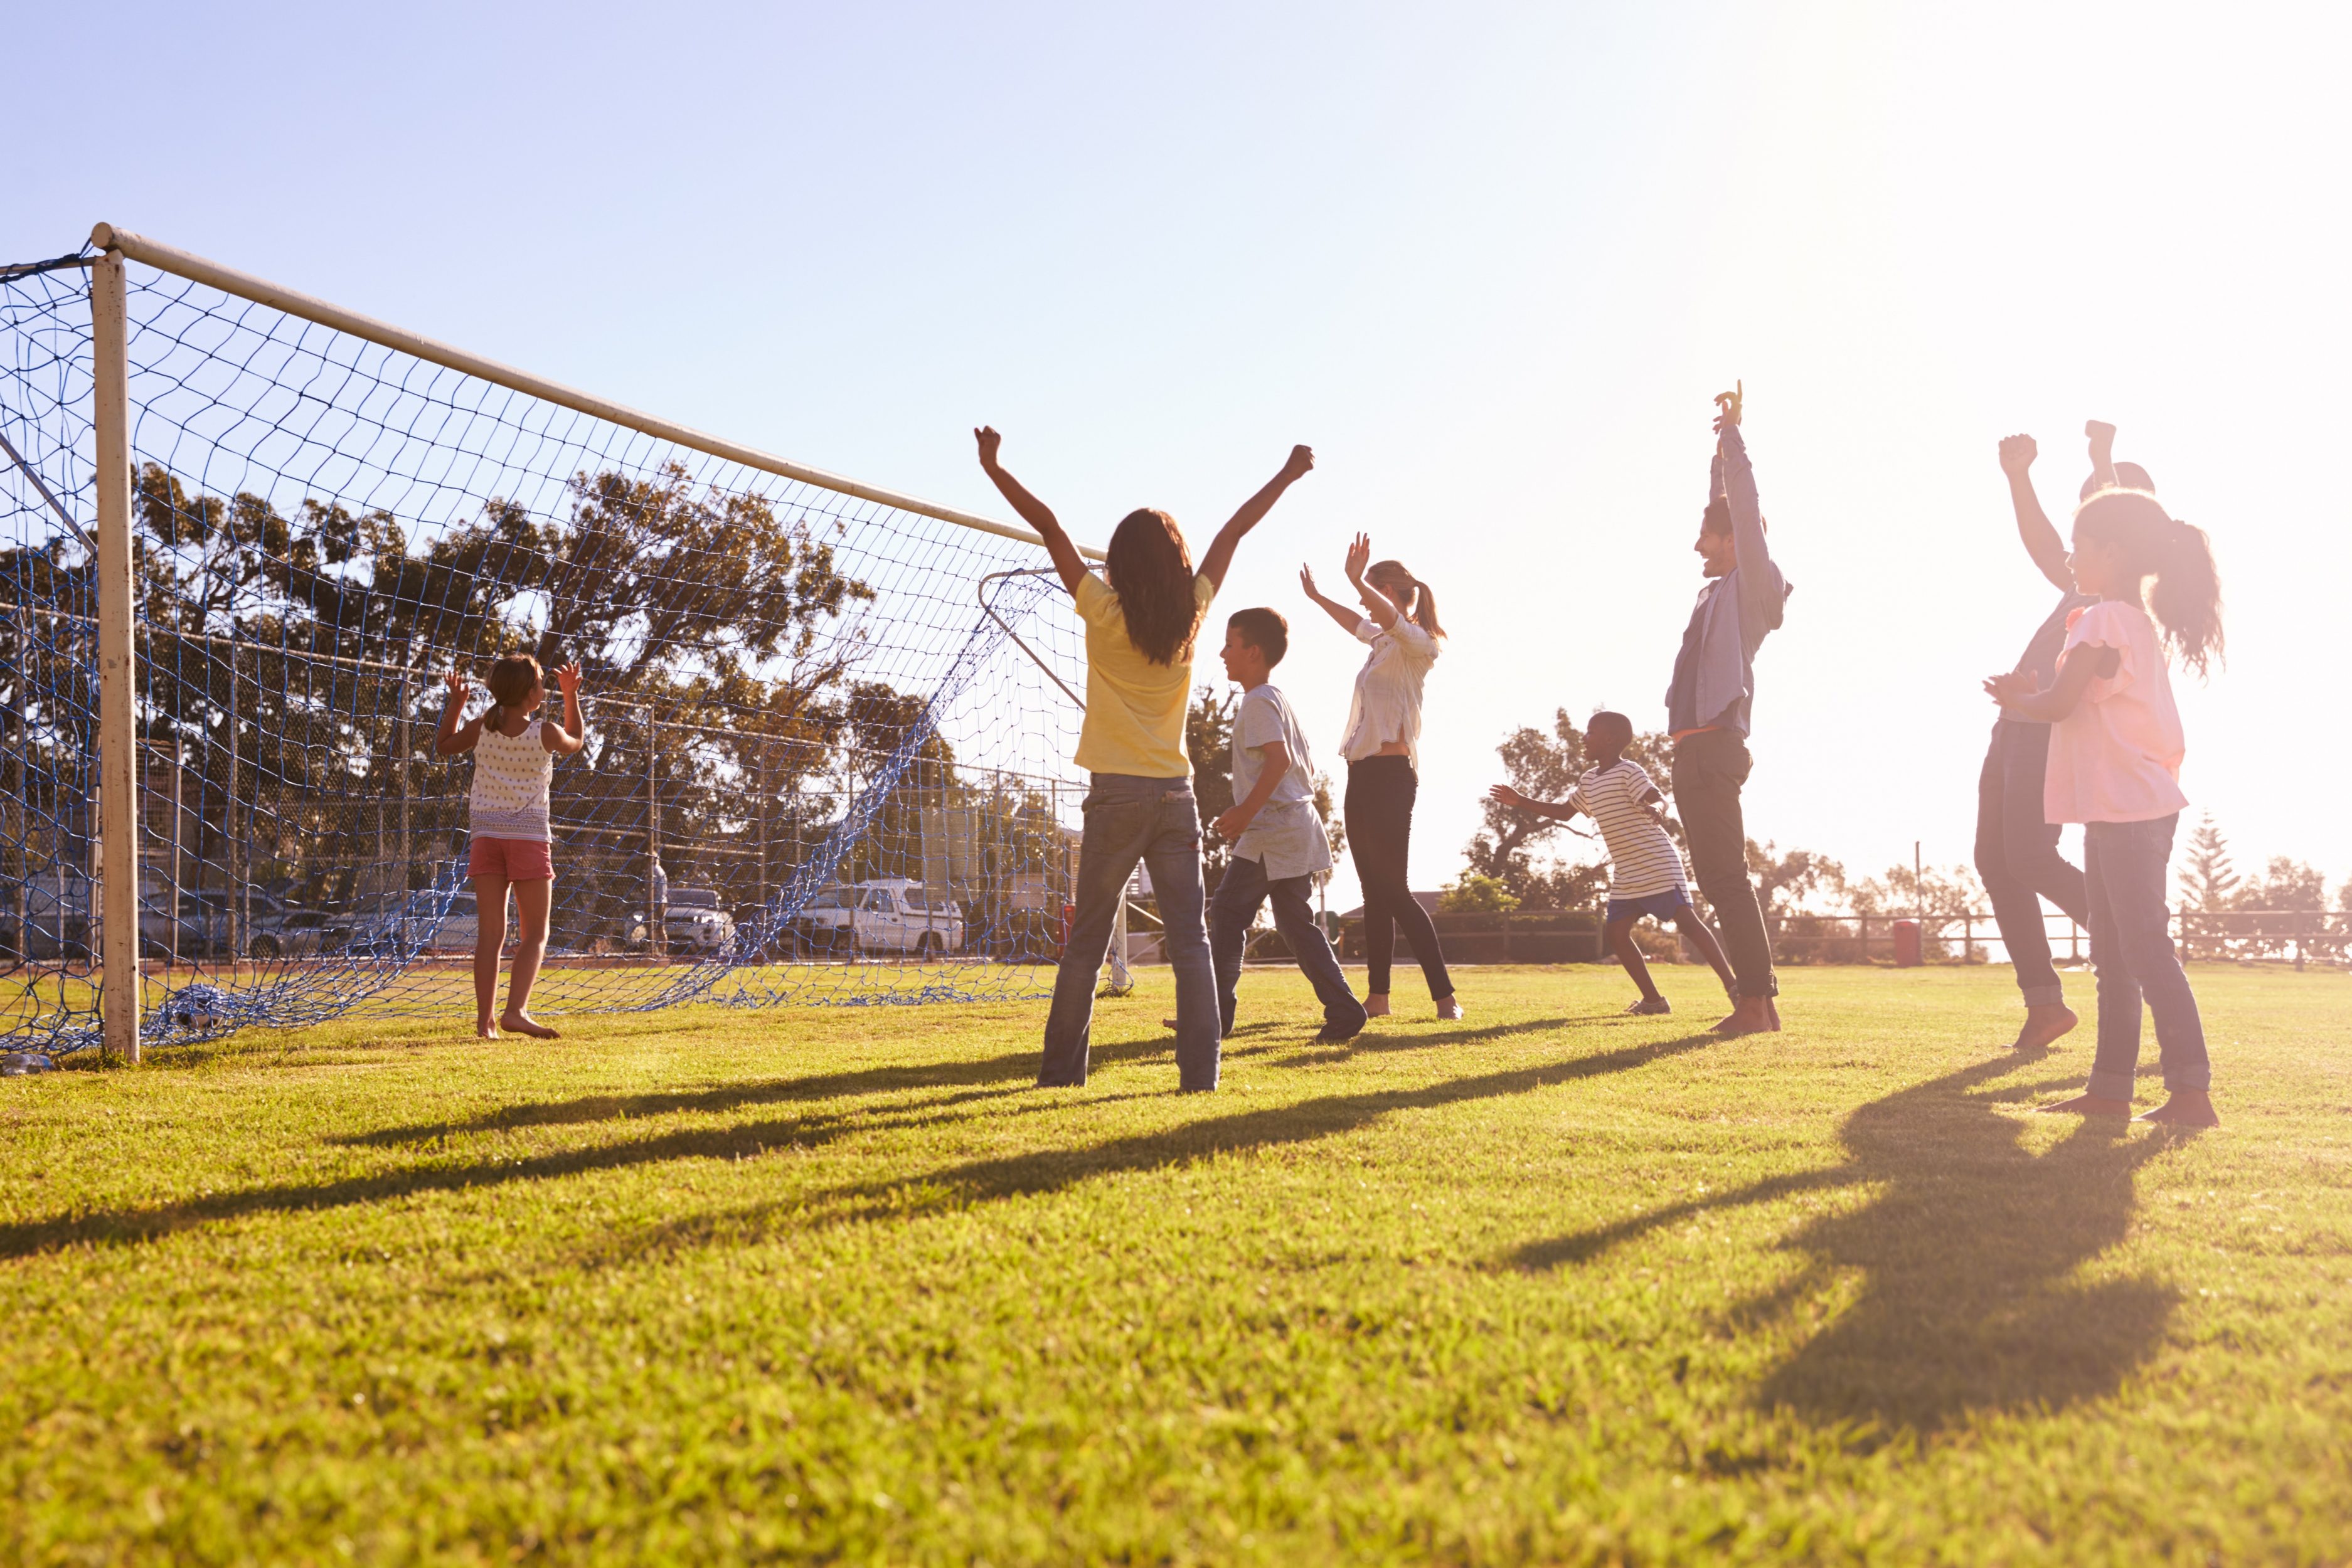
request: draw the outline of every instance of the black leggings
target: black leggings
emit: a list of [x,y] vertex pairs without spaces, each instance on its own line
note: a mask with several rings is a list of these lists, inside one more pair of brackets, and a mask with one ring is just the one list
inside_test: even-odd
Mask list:
[[1417,793],[1417,778],[1407,757],[1379,755],[1349,764],[1343,804],[1349,845],[1363,891],[1369,992],[1385,995],[1390,989],[1395,936],[1399,926],[1420,963],[1433,998],[1441,1001],[1454,994],[1437,935],[1428,913],[1412,897],[1407,882],[1412,815]]

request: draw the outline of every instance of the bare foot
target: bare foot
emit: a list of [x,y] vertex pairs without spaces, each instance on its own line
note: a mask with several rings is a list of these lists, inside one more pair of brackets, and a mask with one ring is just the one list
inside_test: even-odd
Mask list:
[[1769,996],[1764,998],[1765,1012],[1769,1019],[1769,1028],[1771,1032],[1781,1032],[1782,1023],[1777,1009],[1777,997]]
[[2136,1118],[2138,1122],[2155,1124],[2200,1128],[2219,1126],[2218,1116],[2206,1092],[2179,1091],[2172,1093],[2165,1103]]
[[492,1019],[486,1017],[478,1019],[477,1030],[478,1038],[484,1040],[495,1040],[499,1038],[498,1025]]
[[1451,995],[1436,1002],[1437,1016],[1442,1019],[1454,1020],[1462,1019],[1465,1015],[1463,1008],[1455,997]]
[[2126,1119],[2131,1116],[2131,1106],[2128,1101],[2085,1092],[2069,1099],[2039,1107],[2040,1112],[2053,1113],[2069,1113],[2090,1117]]
[[1775,1026],[1769,1004],[1769,998],[1742,998],[1736,1006],[1733,1012],[1715,1026],[1715,1033],[1727,1039],[1761,1032],[1770,1032]]
[[2042,1051],[2076,1027],[2080,1020],[2073,1010],[2061,1003],[2029,1007],[2027,1018],[2011,1048],[2018,1051]]
[[1377,1018],[1389,1016],[1391,1011],[1389,998],[1386,993],[1367,994],[1364,1004],[1368,1017]]
[[509,1013],[500,1019],[500,1027],[534,1039],[551,1040],[562,1038],[558,1030],[541,1024],[523,1014]]

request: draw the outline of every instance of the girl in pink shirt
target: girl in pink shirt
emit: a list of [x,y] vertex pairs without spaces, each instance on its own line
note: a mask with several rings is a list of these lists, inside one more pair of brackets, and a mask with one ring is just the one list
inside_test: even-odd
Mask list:
[[2108,487],[2085,499],[2075,514],[2070,566],[2078,591],[2099,601],[2073,613],[2053,686],[2037,690],[2032,674],[2009,674],[1987,680],[1986,690],[2011,716],[2052,726],[2043,799],[2048,822],[2083,822],[2093,962],[2097,975],[2097,1051],[2086,1092],[2045,1109],[2095,1116],[2130,1116],[2144,1002],[2153,1014],[2169,1098],[2139,1120],[2198,1127],[2217,1124],[2210,1098],[2210,1067],[2198,1005],[2171,939],[2165,897],[2169,854],[2184,797],[2177,780],[2186,745],[2168,675],[2168,653],[2201,676],[2223,650],[2219,584],[2209,541],[2201,530],[2168,516],[2149,492]]

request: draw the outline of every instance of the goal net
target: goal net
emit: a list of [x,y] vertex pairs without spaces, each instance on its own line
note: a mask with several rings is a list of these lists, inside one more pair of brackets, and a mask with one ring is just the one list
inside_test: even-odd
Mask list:
[[1035,545],[999,526],[810,471],[561,389],[124,236],[126,277],[139,885],[107,887],[100,865],[100,689],[91,256],[0,270],[0,1050],[73,1051],[100,1040],[102,910],[135,897],[145,1040],[165,1043],[353,1016],[467,1015],[478,911],[465,871],[469,760],[435,755],[445,675],[514,649],[584,667],[586,748],[553,769],[553,915],[534,1011],[646,1009],[701,999],[741,1005],[914,1003],[1032,996],[1049,989],[1074,870],[1081,782],[1069,768],[1084,672],[1078,627]]

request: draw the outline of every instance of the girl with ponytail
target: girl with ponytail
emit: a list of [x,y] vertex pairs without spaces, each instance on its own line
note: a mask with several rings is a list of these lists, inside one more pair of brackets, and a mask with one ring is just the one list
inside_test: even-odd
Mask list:
[[1347,552],[1344,569],[1364,608],[1361,612],[1319,594],[1309,570],[1302,565],[1301,584],[1307,597],[1371,650],[1356,680],[1342,749],[1349,766],[1343,807],[1350,850],[1363,889],[1369,1016],[1388,1015],[1395,933],[1401,926],[1420,963],[1440,1019],[1462,1018],[1430,915],[1410,895],[1408,873],[1411,820],[1417,794],[1417,754],[1423,681],[1445,638],[1431,591],[1397,559],[1371,562],[1368,535],[1359,533]]
[[2077,590],[2097,601],[2073,612],[2053,685],[2042,690],[2031,674],[2013,673],[1987,680],[1986,688],[2008,715],[2052,726],[2043,798],[2047,821],[2084,823],[2084,862],[2098,1000],[2097,1049],[2086,1092],[2046,1108],[2090,1117],[2130,1116],[2143,1000],[2154,1017],[2168,1100],[2139,1120],[2189,1127],[2217,1124],[2210,1096],[2210,1065],[2197,1002],[2171,940],[2165,895],[2169,852],[2185,797],[2177,780],[2186,745],[2168,673],[2168,657],[2202,676],[2223,653],[2220,585],[2209,541],[2202,530],[2169,516],[2148,491],[2108,486],[2090,496],[2075,511],[2071,570]]

